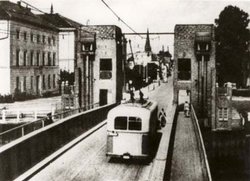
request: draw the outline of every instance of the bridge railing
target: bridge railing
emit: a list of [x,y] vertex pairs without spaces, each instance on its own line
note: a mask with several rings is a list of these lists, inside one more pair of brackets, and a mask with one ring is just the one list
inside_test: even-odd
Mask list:
[[196,138],[198,138],[197,141],[199,151],[201,160],[200,160],[203,166],[202,168],[202,172],[204,175],[203,179],[204,178],[207,178],[208,181],[212,181],[212,179],[210,169],[208,162],[207,156],[204,143],[199,124],[195,111],[192,105],[191,106],[191,119],[193,123],[195,130]]
[[109,110],[116,106],[116,104],[111,104],[90,110],[67,117],[32,133],[24,136],[19,139],[15,140],[8,144],[0,148],[0,163],[1,167],[0,172],[0,180],[13,180],[21,174],[32,167],[40,161],[66,144],[93,127],[106,119]]
[[72,115],[88,110],[92,108],[100,106],[99,105],[99,103],[97,103],[84,107],[75,109],[71,109],[66,111],[65,110],[58,113],[54,115],[51,115],[51,120],[47,119],[49,118],[44,118],[40,119],[30,122],[26,123],[16,127],[0,133],[0,147],[9,143],[14,140],[26,135],[34,131],[42,128],[52,123],[52,121],[54,122]]

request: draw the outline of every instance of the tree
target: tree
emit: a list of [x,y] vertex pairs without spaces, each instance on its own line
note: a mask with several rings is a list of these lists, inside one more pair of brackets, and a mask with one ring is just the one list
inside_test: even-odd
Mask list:
[[215,35],[217,43],[216,56],[218,67],[217,67],[219,82],[220,84],[226,82],[235,82],[241,86],[243,80],[242,66],[244,59],[246,55],[247,43],[246,43],[249,39],[249,32],[247,28],[249,23],[248,14],[242,10],[235,6],[231,6],[224,7],[224,9],[220,14],[218,19],[215,19],[216,28],[215,31]]

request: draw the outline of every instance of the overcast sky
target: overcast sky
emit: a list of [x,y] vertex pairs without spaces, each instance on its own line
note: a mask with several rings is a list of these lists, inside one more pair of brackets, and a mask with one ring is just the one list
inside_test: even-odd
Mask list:
[[[173,32],[175,24],[214,24],[214,19],[218,17],[220,12],[228,5],[236,6],[250,14],[250,0],[238,0],[236,1],[222,0],[147,0],[104,0],[120,17],[122,19],[137,32],[146,32],[148,27],[150,32]],[[107,25],[111,25],[115,24],[121,28],[123,32],[131,32],[122,22],[117,19],[101,0],[24,0],[45,12],[49,12],[52,3],[54,8],[54,13],[58,13],[80,23],[93,25],[98,24]],[[173,36],[161,35],[163,36],[151,36],[151,43],[153,51],[158,52],[163,44],[165,48],[169,46],[171,53],[173,49]],[[127,38],[132,40],[133,47],[134,51],[141,50],[143,49],[145,40],[135,36],[128,36]],[[15,0],[11,0],[12,2],[16,2]]]

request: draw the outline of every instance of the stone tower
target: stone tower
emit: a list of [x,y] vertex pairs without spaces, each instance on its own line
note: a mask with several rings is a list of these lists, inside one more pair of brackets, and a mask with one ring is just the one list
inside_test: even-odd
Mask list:
[[199,119],[202,120],[205,126],[210,126],[215,119],[215,100],[216,80],[215,57],[214,26],[209,24],[198,24],[194,25],[176,25],[175,28],[174,51],[174,99],[175,103],[178,103],[178,96],[179,90],[190,90],[191,93],[190,98],[191,104],[192,104]]

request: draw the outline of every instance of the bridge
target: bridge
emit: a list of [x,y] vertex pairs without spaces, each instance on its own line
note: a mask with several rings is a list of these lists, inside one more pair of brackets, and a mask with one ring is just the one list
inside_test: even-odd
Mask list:
[[[154,159],[149,163],[127,160],[111,159],[105,155],[106,143],[106,117],[109,110],[116,106],[116,104],[108,105],[96,108],[69,116],[10,142],[0,147],[0,180],[94,180],[194,180],[212,180],[201,133],[197,118],[192,106],[190,118],[185,117],[183,111],[179,105],[173,104],[173,85],[170,79],[170,83],[163,83],[148,93],[149,98],[154,99],[158,102],[159,110],[165,109],[167,116],[167,125],[158,132],[158,137],[157,146]],[[180,99],[179,103],[186,98],[179,95]]]

